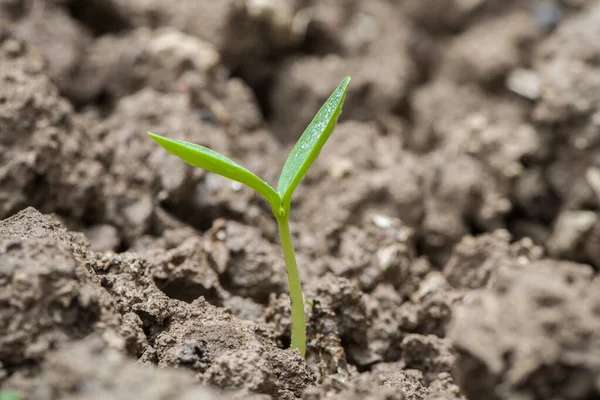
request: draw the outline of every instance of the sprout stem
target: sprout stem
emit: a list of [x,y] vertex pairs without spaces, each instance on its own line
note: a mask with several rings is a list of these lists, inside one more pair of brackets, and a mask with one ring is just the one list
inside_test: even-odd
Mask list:
[[291,318],[292,322],[291,329],[291,349],[297,348],[304,358],[306,347],[306,325],[302,290],[290,231],[287,217],[277,217],[277,219],[284,256],[288,278],[291,304]]

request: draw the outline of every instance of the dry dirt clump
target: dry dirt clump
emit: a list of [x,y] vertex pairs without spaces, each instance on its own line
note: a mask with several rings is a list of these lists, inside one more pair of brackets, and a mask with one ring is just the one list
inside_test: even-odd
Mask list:
[[80,235],[71,233],[51,218],[44,216],[32,208],[28,208],[18,214],[0,222],[0,281],[3,288],[0,295],[0,376],[23,368],[27,369],[37,365],[51,349],[74,340],[85,337],[103,325],[116,323],[111,300],[107,293],[99,287],[96,277],[82,266],[81,259],[85,246],[85,239]]
[[[154,283],[160,266],[134,253],[107,255],[90,253],[82,236],[71,233],[54,220],[30,208],[2,222],[0,226],[2,279],[10,290],[2,295],[4,329],[0,349],[4,376],[15,375],[15,381],[9,381],[10,386],[18,385],[19,379],[28,379],[24,372],[35,367],[43,369],[55,362],[66,362],[65,368],[76,368],[63,353],[53,354],[55,349],[67,349],[71,342],[97,333],[110,345],[120,351],[118,356],[132,355],[138,357],[142,363],[188,369],[196,373],[196,378],[208,385],[230,391],[260,393],[276,398],[291,399],[301,394],[304,387],[314,380],[299,354],[278,349],[260,325],[235,318],[228,312],[210,305],[201,297],[189,303],[167,297]],[[71,390],[56,381],[59,377],[49,374],[47,385],[57,390]],[[66,386],[81,385],[89,373],[82,371]],[[162,265],[174,256],[155,256],[150,260],[163,260]],[[106,376],[98,375],[96,379],[107,380]],[[97,355],[93,357],[113,357],[106,354]],[[78,351],[88,352],[85,345]],[[123,361],[125,370],[129,370],[127,362]]]
[[83,146],[84,142],[91,140],[84,128],[74,119],[72,106],[60,96],[58,91],[48,78],[45,61],[37,52],[28,50],[26,46],[0,27],[0,78],[2,89],[0,96],[0,218],[5,218],[30,205],[48,211],[55,211],[79,219],[84,218],[93,211],[90,206],[91,200],[100,195],[96,183],[104,171],[102,164],[95,159],[97,149]]
[[299,354],[278,349],[260,325],[249,321],[238,320],[227,311],[209,304],[201,294],[190,303],[169,297],[156,286],[155,279],[162,276],[154,263],[166,264],[175,260],[172,255],[162,256],[144,257],[134,253],[123,253],[115,256],[96,255],[88,260],[88,267],[97,272],[101,284],[114,298],[118,312],[124,315],[132,315],[140,329],[144,332],[147,346],[136,346],[141,350],[139,357],[142,362],[160,366],[168,366],[193,370],[200,381],[217,388],[267,394],[276,398],[287,399],[301,393],[302,389],[313,380]]
[[176,399],[192,400],[216,400],[220,398],[213,392],[198,386],[192,375],[171,369],[150,369],[139,365],[115,349],[109,347],[100,337],[90,337],[80,342],[74,342],[47,357],[43,364],[42,373],[33,380],[29,377],[16,375],[7,384],[29,398],[43,400],[59,398],[72,400],[84,398],[94,400],[113,398]]
[[[319,45],[330,42],[332,48],[324,54],[319,54],[322,50],[315,50],[315,56],[290,58],[276,74],[273,91],[269,101],[274,133],[284,142],[294,142],[312,117],[313,110],[319,106],[333,90],[340,75],[351,75],[353,80],[349,92],[342,118],[369,121],[384,121],[396,110],[405,106],[407,94],[417,79],[416,67],[410,56],[410,23],[396,6],[387,1],[334,1],[305,10],[307,14],[317,16],[312,26],[320,28],[314,34],[320,36],[314,40]],[[292,103],[297,105],[294,109],[285,106]]]
[[600,265],[600,249],[598,245],[598,221],[599,187],[597,154],[600,98],[597,89],[600,84],[597,72],[597,59],[600,54],[600,47],[597,40],[600,17],[600,5],[592,3],[585,13],[575,15],[566,20],[554,33],[540,44],[535,55],[534,68],[539,80],[539,101],[532,116],[543,126],[552,132],[554,154],[553,161],[546,169],[545,180],[561,204],[554,222],[546,237],[547,246],[554,256]]
[[548,260],[543,260],[529,264],[505,266],[498,270],[496,281],[490,289],[474,296],[463,306],[458,309],[450,335],[459,354],[457,360],[457,378],[469,399],[512,399],[516,397],[527,399],[557,398],[588,398],[597,396],[600,391],[598,380],[600,372],[597,357],[600,352],[600,322],[598,315],[600,300],[598,296],[599,280],[593,278],[593,270],[586,265]]

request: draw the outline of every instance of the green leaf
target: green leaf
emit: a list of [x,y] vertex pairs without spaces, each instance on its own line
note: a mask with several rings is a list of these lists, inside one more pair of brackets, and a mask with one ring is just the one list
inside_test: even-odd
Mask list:
[[0,400],[21,400],[22,398],[17,392],[10,390],[6,390],[8,391],[0,391]]
[[151,137],[170,153],[180,158],[189,164],[223,176],[230,179],[240,182],[254,189],[268,200],[274,210],[279,209],[280,203],[280,198],[276,191],[259,177],[240,165],[224,156],[206,147],[188,142],[168,138],[148,132]]
[[335,90],[329,98],[323,105],[304,132],[292,150],[285,163],[277,186],[277,192],[281,197],[283,206],[288,207],[294,190],[305,175],[308,169],[317,158],[322,148],[334,129],[336,125],[338,118],[341,113],[350,80],[350,77],[346,77]]

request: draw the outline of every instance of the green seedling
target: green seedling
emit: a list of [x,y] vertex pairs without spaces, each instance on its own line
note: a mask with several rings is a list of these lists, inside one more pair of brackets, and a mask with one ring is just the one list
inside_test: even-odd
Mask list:
[[306,348],[306,325],[302,290],[288,221],[292,194],[318,156],[322,148],[336,126],[338,118],[341,113],[351,77],[346,77],[319,110],[291,151],[282,169],[276,190],[256,175],[228,158],[208,148],[188,142],[166,138],[152,133],[148,134],[170,153],[180,158],[189,164],[223,176],[247,185],[263,196],[269,203],[277,222],[287,271],[291,305],[292,328],[291,339],[291,348],[298,349],[304,357]]
[[22,400],[22,398],[17,392],[10,390],[2,390],[4,391],[0,391],[0,400]]

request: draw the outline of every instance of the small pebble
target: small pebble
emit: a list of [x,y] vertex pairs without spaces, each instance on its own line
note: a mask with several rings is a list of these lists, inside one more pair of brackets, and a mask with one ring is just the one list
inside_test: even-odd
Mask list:
[[3,45],[3,49],[6,53],[8,55],[14,57],[18,56],[21,53],[22,49],[22,45],[19,41],[12,39],[10,39],[5,41]]
[[551,30],[555,28],[560,22],[562,18],[562,11],[554,1],[543,1],[536,4],[533,11],[534,19],[542,29]]
[[540,96],[541,87],[540,80],[536,72],[528,69],[516,68],[509,73],[506,80],[506,87],[513,92],[521,96],[530,100],[537,100]]

